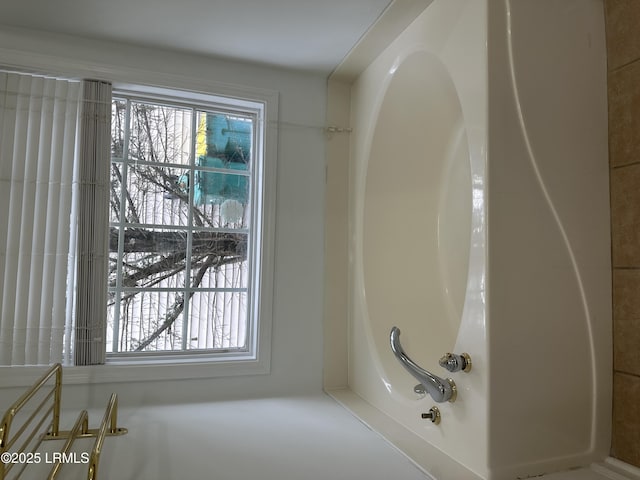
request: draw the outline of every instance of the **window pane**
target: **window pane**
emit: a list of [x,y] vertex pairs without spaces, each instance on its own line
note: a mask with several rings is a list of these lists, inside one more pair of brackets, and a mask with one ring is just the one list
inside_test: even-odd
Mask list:
[[251,164],[254,122],[252,117],[163,105],[132,99],[114,100],[112,124],[118,126],[112,144],[122,146],[113,148],[111,200],[109,303],[109,335],[112,340],[112,352],[245,349],[248,344],[249,319],[247,313],[250,265],[249,252],[252,177]]
[[195,292],[192,299],[189,320],[189,336],[188,349],[246,349],[247,337],[246,321],[247,311],[247,294],[243,292]]
[[[238,274],[243,273],[241,266],[245,264],[247,259],[247,236],[243,234],[238,234],[222,232],[194,232],[192,237],[193,245],[191,257],[191,263],[192,287],[215,288],[223,286],[220,281],[229,269],[238,270]],[[246,278],[241,282],[235,280],[235,287],[246,288]]]
[[111,142],[111,154],[112,158],[122,158],[124,154],[124,145],[126,116],[126,101],[124,100],[114,99],[112,103]]
[[[187,231],[152,229],[154,228],[126,228],[122,236],[122,240],[121,283],[123,287],[154,288],[184,288],[184,273],[186,265],[186,256],[188,241],[188,235]],[[120,235],[120,229],[113,227],[111,231],[113,236]],[[115,271],[114,278],[110,280],[110,284],[115,284]],[[110,242],[111,247],[114,242]]]
[[194,205],[206,215],[209,222],[216,227],[239,228],[247,228],[249,223],[249,199],[250,177],[246,175],[241,175],[222,170],[225,166],[219,158],[208,158],[207,162],[211,168],[217,170],[205,170],[197,169],[194,173]]
[[131,102],[131,131],[129,141],[129,158],[134,161],[165,162],[189,165],[191,147],[192,111],[188,109],[143,103]]
[[[182,350],[183,311],[181,307],[183,299],[182,292],[149,291],[147,292],[123,293],[123,297],[120,303],[118,327],[117,349],[121,352]],[[115,306],[109,308],[108,335],[112,338],[116,327],[114,322]],[[112,347],[107,351],[112,352]]]
[[119,222],[122,211],[121,205],[122,197],[122,175],[123,167],[122,163],[113,160],[111,164],[110,195],[110,215],[109,222]]
[[[222,289],[235,290],[241,289],[246,290],[248,287],[248,265],[243,256],[235,257],[231,255],[226,255],[217,257],[213,267],[207,269],[206,274],[202,276],[202,279],[197,286],[201,288]],[[198,270],[195,266],[192,270],[192,276],[194,277],[198,274]]]
[[250,118],[214,112],[197,112],[197,119],[198,127],[196,139],[196,159],[217,158],[234,166],[229,168],[248,170],[251,162],[251,149],[253,138],[253,120]]
[[189,174],[188,170],[177,168],[148,165],[137,165],[131,164],[127,173],[127,189],[125,193],[126,221],[130,223],[135,223],[184,226],[188,224],[189,209],[188,204],[189,200],[188,195]]

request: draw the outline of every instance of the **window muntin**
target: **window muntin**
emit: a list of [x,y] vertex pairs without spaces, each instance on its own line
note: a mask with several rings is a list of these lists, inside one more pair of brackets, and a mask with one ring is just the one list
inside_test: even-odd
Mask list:
[[257,257],[259,202],[254,201],[260,168],[254,168],[262,161],[258,146],[260,107],[231,109],[227,105],[190,105],[181,100],[150,100],[138,95],[115,94],[112,106],[112,179],[111,186],[109,296],[107,336],[107,352],[111,354],[186,352],[251,352],[256,336]]

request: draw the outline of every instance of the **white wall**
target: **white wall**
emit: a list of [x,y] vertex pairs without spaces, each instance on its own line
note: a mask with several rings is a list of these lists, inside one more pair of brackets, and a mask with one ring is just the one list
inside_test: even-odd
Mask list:
[[[65,407],[102,405],[111,391],[117,391],[122,405],[184,402],[318,392],[322,390],[322,344],[325,136],[322,129],[325,119],[326,79],[322,76],[181,53],[102,42],[2,27],[0,31],[0,65],[75,77],[88,77],[135,83],[157,83],[160,77],[164,86],[202,85],[207,82],[279,92],[279,130],[277,176],[276,236],[271,373],[264,375],[171,381],[108,384],[70,385],[64,388],[63,399]],[[21,389],[8,389],[0,371],[0,407],[11,401]]]

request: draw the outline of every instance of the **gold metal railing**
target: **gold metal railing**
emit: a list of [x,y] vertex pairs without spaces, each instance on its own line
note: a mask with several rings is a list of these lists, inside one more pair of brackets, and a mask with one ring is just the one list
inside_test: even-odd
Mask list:
[[[81,411],[72,429],[68,431],[59,431],[62,389],[62,365],[56,364],[46,373],[9,408],[4,415],[0,424],[0,480],[9,480],[8,474],[13,471],[13,479],[19,479],[26,467],[31,463],[40,463],[42,456],[38,453],[38,449],[44,440],[66,440],[47,478],[49,480],[54,480],[64,465],[63,461],[70,453],[76,438],[96,437],[88,462],[87,480],[98,480],[98,467],[105,436],[123,435],[127,433],[127,428],[117,428],[117,413],[118,405],[116,393],[112,394],[99,428],[95,429],[88,429],[88,414],[86,410]],[[18,414],[36,406],[15,433],[12,434],[12,426]],[[17,472],[12,469],[21,468]]]

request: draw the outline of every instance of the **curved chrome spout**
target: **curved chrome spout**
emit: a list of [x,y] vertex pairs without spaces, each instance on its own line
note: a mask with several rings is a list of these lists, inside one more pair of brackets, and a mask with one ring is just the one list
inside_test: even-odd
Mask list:
[[449,401],[452,402],[456,399],[456,387],[454,381],[448,378],[443,379],[433,374],[422,368],[409,358],[400,344],[400,329],[397,327],[392,327],[390,335],[390,342],[393,353],[403,366],[411,375],[415,377],[436,402],[440,403]]

